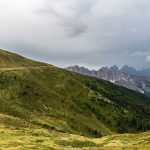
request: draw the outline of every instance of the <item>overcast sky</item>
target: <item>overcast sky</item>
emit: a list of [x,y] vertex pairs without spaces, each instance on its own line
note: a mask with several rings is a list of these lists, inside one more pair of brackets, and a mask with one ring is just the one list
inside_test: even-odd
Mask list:
[[150,67],[150,0],[0,0],[0,48],[10,50],[12,51],[34,59],[44,61],[62,67],[68,66],[76,64],[92,68],[97,68],[108,65],[109,66],[115,64],[119,66],[128,65],[138,68]]

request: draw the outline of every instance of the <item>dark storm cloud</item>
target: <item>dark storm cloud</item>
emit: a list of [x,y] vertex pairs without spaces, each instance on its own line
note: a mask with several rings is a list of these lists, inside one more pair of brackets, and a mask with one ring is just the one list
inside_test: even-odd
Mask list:
[[1,48],[10,49],[29,57],[32,58],[63,66],[75,64],[79,64],[94,67],[110,65],[116,64],[120,66],[126,64],[138,67],[148,67],[150,63],[150,30],[149,26],[150,22],[150,1],[148,0],[99,0],[12,0],[0,0],[0,17],[1,21],[0,28],[0,42]]

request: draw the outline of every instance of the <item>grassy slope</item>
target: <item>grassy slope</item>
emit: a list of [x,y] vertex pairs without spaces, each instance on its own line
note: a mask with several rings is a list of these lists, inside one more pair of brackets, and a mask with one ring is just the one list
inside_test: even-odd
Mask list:
[[[26,122],[24,122],[18,118],[0,114],[1,123],[0,128],[0,149],[7,150],[26,150],[30,149],[41,150],[82,150],[114,150],[149,150],[150,148],[150,132],[148,132],[137,134],[126,134],[118,135],[120,134],[108,136],[101,138],[90,138],[66,133],[62,133],[54,131],[49,132],[49,130],[42,128],[38,126],[34,126]],[[6,125],[2,124],[7,121],[10,122],[10,121],[15,123],[15,126]],[[18,126],[19,123],[19,128]]]
[[0,49],[0,68],[16,67],[20,67],[33,66],[38,66],[45,65],[47,64],[43,63],[31,60],[23,57],[14,53],[9,53],[11,52],[5,51]]
[[[53,66],[29,60],[15,54],[9,53],[4,51],[0,51],[0,67],[5,69],[0,69],[0,113],[20,118],[25,123],[37,126],[42,129],[47,129],[53,131],[65,132],[89,136],[93,136],[98,137],[120,132],[120,133],[142,131],[148,130],[150,126],[149,122],[150,118],[150,99],[142,94],[123,88],[117,86],[105,81],[76,74],[57,68]],[[20,128],[20,123],[16,125],[16,122],[4,120],[2,124],[13,127],[12,126]],[[32,67],[36,65],[36,69]],[[19,68],[21,67],[28,67],[26,68]]]

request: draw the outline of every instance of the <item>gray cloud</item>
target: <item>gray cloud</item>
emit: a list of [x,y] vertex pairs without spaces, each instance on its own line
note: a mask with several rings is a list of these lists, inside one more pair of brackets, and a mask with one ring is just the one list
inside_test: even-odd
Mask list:
[[150,12],[150,0],[144,0],[104,0],[51,0],[0,0],[0,18],[1,22],[0,27],[0,42],[1,48],[10,49],[15,52],[22,54],[31,58],[49,62],[63,67],[68,65],[77,64],[93,67],[103,66],[116,64],[120,66],[126,64],[134,66],[138,68],[148,67],[150,62],[146,61],[150,53],[150,30],[149,28],[150,20],[149,16]]
[[[94,1],[88,0],[78,0],[64,1],[56,0],[54,1],[45,1],[45,6],[44,6],[38,10],[39,13],[43,15],[52,15],[52,14],[59,20],[57,21],[62,25],[65,30],[66,34],[67,32],[69,36],[77,36],[87,31],[88,29],[90,18],[92,16],[91,12],[93,5],[97,1],[93,0]],[[62,5],[62,9],[61,10],[60,5]]]
[[146,56],[146,58],[145,58],[147,62],[150,62],[150,56]]

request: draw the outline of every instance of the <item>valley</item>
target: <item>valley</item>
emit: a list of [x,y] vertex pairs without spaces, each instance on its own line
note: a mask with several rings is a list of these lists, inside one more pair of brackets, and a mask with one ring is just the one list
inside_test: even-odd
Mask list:
[[41,128],[34,126],[26,127],[22,127],[22,128],[3,125],[0,125],[0,147],[1,149],[10,150],[21,150],[19,149],[26,150],[30,149],[35,150],[124,150],[122,149],[131,150],[149,150],[150,146],[150,132],[148,132],[137,134],[125,134],[119,135],[119,134],[108,136],[107,136],[100,138],[91,138],[72,134],[56,132],[57,131],[51,131]]
[[100,79],[82,75],[62,69],[52,65],[31,60],[15,54],[0,49],[0,121],[0,148],[9,150],[17,148],[18,149],[57,149],[92,149],[96,150],[121,149],[143,149],[148,150],[150,146],[150,98],[139,92],[122,87],[116,85],[107,81]]

